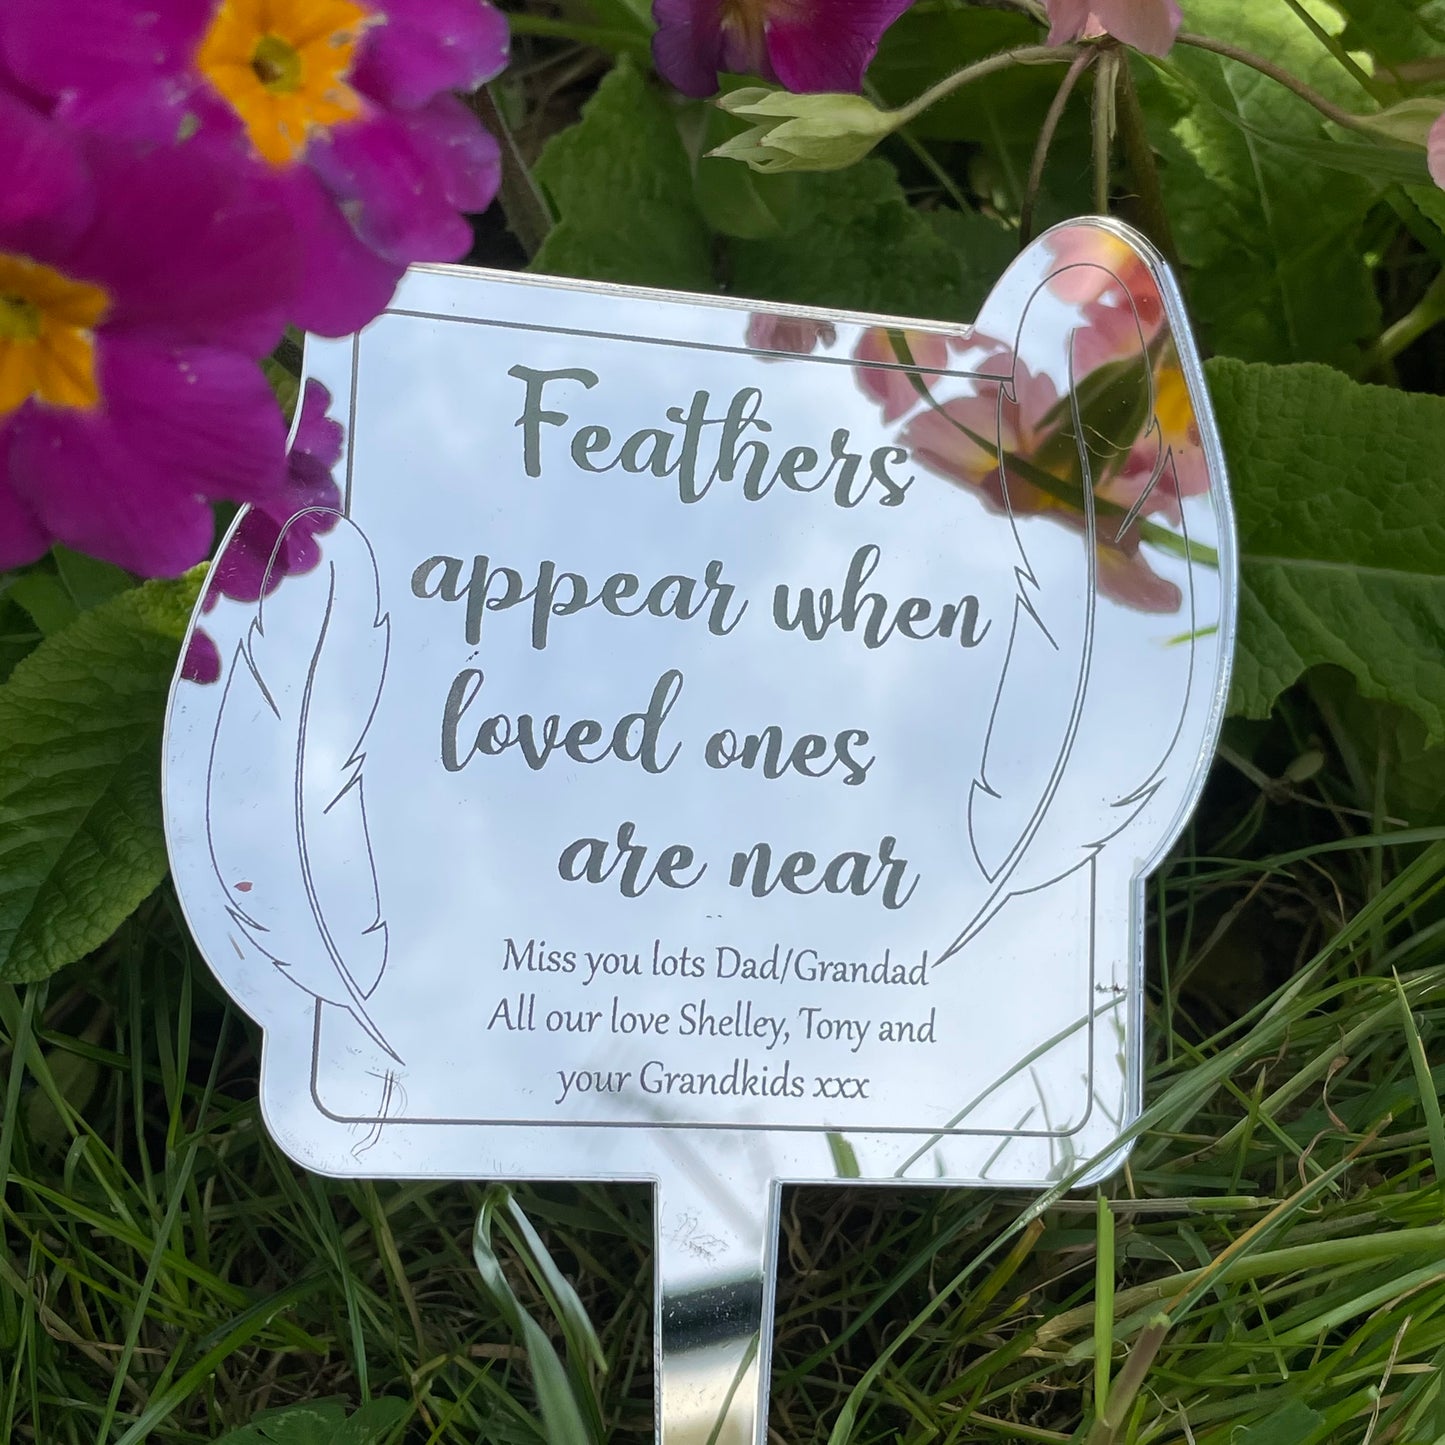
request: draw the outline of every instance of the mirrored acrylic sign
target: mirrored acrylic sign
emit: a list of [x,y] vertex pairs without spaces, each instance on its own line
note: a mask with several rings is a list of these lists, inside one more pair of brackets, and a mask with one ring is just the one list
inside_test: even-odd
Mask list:
[[354,339],[307,343],[307,374],[328,388],[345,449],[330,481],[335,432],[308,417],[297,440],[296,516],[242,518],[213,569],[171,703],[165,761],[167,826],[176,885],[201,950],[234,1000],[265,1029],[261,1100],[270,1132],[304,1166],[338,1176],[656,1180],[660,1428],[667,1441],[763,1439],[777,1197],[782,1182],[1035,1184],[1101,1175],[1140,1101],[1143,880],[1185,822],[1211,755],[1225,699],[1235,612],[1234,546],[1224,469],[1196,354],[1174,285],[1148,244],[1117,224],[1086,220],[1055,230],[1019,257],[972,327],[808,311],[454,268],[414,269],[388,312]]

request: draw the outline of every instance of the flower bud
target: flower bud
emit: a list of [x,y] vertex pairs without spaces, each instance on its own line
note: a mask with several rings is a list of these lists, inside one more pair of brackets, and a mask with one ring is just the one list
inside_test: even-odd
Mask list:
[[759,172],[794,170],[824,171],[845,168],[863,157],[901,122],[899,113],[880,110],[860,95],[840,93],[797,94],[751,86],[719,97],[716,103],[725,112],[758,122],[751,129],[729,140],[708,154],[737,158]]
[[1398,103],[1378,113],[1357,117],[1359,128],[1388,139],[1422,147],[1427,145],[1431,131],[1445,113],[1445,101],[1439,98],[1415,97]]

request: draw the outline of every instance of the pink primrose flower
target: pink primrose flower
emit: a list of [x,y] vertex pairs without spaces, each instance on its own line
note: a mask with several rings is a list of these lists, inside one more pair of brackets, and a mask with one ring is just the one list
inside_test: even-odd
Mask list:
[[[218,559],[208,585],[202,610],[210,612],[220,596],[251,603],[274,591],[285,576],[309,572],[321,560],[316,538],[332,528],[341,505],[341,493],[332,473],[342,449],[343,427],[328,415],[332,395],[315,379],[307,382],[300,403],[300,418],[287,460],[285,484],[273,497],[253,505],[239,523]],[[220,657],[213,639],[198,625],[193,631],[182,668],[184,677],[207,684],[219,679]],[[295,525],[286,525],[301,514]]]
[[61,0],[5,0],[0,10],[0,54],[20,83],[74,128],[217,153],[219,165],[233,169],[250,164],[291,211],[304,260],[290,318],[308,329],[335,336],[357,329],[383,308],[407,263],[457,260],[471,245],[471,231],[463,215],[488,206],[499,181],[499,149],[452,90],[472,89],[500,71],[507,59],[507,29],[503,16],[482,0]]
[[256,363],[281,335],[292,285],[293,249],[289,217],[252,170],[228,173],[193,148],[143,150],[99,136],[76,135],[6,88],[0,90],[0,343],[0,568],[25,564],[57,541],[147,575],[175,575],[207,555],[213,538],[212,498],[264,503],[284,479],[284,431],[275,401]]
[[1177,0],[1044,0],[1051,26],[1047,42],[1052,45],[1108,34],[1140,51],[1162,57],[1170,50],[1182,25],[1183,16]]
[[857,92],[883,33],[913,0],[653,0],[653,15],[658,27],[651,44],[658,72],[685,95],[709,97],[718,89],[719,72],[756,75],[794,92]]
[[[857,378],[861,388],[881,405],[884,421],[893,422],[905,415],[920,399],[920,388],[931,389],[934,379],[931,373],[946,367],[949,361],[949,346],[947,338],[934,334],[903,330],[901,354],[893,332],[886,328],[871,328],[863,333],[855,353],[858,361],[892,363],[889,367],[871,366],[860,368]],[[912,363],[911,369],[897,369],[908,362]]]

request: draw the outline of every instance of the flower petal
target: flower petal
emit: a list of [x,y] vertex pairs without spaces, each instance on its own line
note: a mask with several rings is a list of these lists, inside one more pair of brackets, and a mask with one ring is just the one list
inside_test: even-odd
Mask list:
[[[940,336],[912,331],[901,332],[902,350],[895,340],[895,333],[887,328],[868,328],[861,337],[854,356],[860,361],[885,363],[887,365],[862,367],[855,373],[861,389],[881,405],[885,422],[893,422],[905,415],[934,384],[936,371],[949,365],[948,339]],[[909,369],[899,369],[906,359],[913,364]]]
[[5,139],[0,151],[0,249],[20,251],[41,260],[69,244],[89,220],[95,203],[90,178],[76,142],[65,129],[4,88],[0,86],[0,135]]
[[146,575],[177,575],[210,551],[214,529],[209,497],[263,502],[284,486],[284,427],[270,390],[255,363],[237,352],[212,348],[168,348],[102,333],[96,341],[104,409],[88,412],[31,406],[12,423],[11,483],[44,526],[66,544]]
[[382,258],[404,265],[414,261],[455,261],[466,253],[472,242],[471,229],[436,185],[429,156],[422,157],[402,117],[376,112],[367,118],[315,135],[306,153],[307,162],[352,220],[357,235]]
[[308,456],[313,458],[329,471],[339,461],[343,448],[345,432],[341,423],[329,414],[332,397],[325,385],[314,377],[306,381],[301,397],[299,418],[288,456],[288,466],[293,466],[298,458]]
[[1060,45],[1080,38],[1087,27],[1091,11],[1091,0],[1045,0],[1045,7],[1052,26],[1046,39],[1048,45]]
[[788,7],[769,23],[767,33],[768,54],[779,82],[793,92],[860,91],[865,71],[873,59],[883,32],[909,7],[913,0],[814,0],[812,6]]
[[690,97],[705,98],[716,93],[723,48],[720,0],[653,0],[652,12],[657,28],[652,38],[652,55],[658,73],[680,92]]
[[453,95],[441,95],[424,107],[400,113],[397,118],[405,128],[418,155],[429,168],[448,205],[461,212],[478,213],[488,208],[496,194],[502,173],[499,144],[464,103]]
[[0,10],[0,51],[20,82],[54,99],[71,92],[101,95],[119,87],[151,83],[184,70],[214,9],[214,0],[146,0],[143,4],[121,0],[44,0],[44,4],[7,2]]
[[221,669],[221,662],[216,643],[204,629],[198,626],[192,632],[181,667],[181,675],[188,680],[205,684],[213,683],[219,680]]
[[829,348],[836,343],[836,330],[833,324],[812,319],[758,312],[750,315],[745,334],[747,347],[763,352],[788,352],[803,355],[811,354],[819,344]]
[[1090,8],[1107,31],[1126,44],[1145,53],[1160,57],[1165,56],[1172,47],[1184,19],[1177,0],[1091,0]]
[[1100,595],[1135,610],[1148,613],[1169,614],[1180,610],[1183,600],[1181,591],[1176,584],[1156,574],[1140,550],[1129,551],[1106,545],[1096,547],[1097,562],[1097,588]]
[[352,83],[362,92],[392,107],[415,108],[446,91],[472,91],[501,71],[508,61],[509,38],[506,18],[483,0],[387,0],[384,14],[366,32],[351,74]]
[[30,505],[12,488],[7,479],[8,468],[5,462],[9,430],[0,433],[0,570],[18,567],[34,561],[44,554],[51,544],[51,536],[38,519]]
[[299,326],[322,336],[344,336],[360,329],[385,309],[406,266],[377,255],[358,236],[316,176],[306,166],[294,166],[278,182],[288,201],[300,243],[300,276],[291,319]]
[[297,284],[292,219],[259,166],[224,161],[198,145],[137,151],[94,137],[89,145],[97,186],[97,220],[66,261],[73,273],[100,282],[114,301],[108,327],[159,329],[171,340],[228,344],[258,357],[271,351],[284,329]]

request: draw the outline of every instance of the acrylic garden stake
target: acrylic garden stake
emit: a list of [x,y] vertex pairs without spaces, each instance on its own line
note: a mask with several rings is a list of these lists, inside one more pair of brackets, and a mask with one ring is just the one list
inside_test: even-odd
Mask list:
[[1143,882],[1194,804],[1223,711],[1234,622],[1236,563],[1225,476],[1196,353],[1173,285],[1148,244],[1114,223],[1084,220],[1051,232],[1008,270],[974,327],[814,312],[458,269],[414,270],[390,310],[354,340],[308,344],[307,372],[329,386],[347,433],[340,508],[303,511],[280,533],[259,603],[214,588],[196,616],[220,662],[213,682],[176,681],[169,718],[165,807],[176,884],[198,944],[235,1001],[263,1026],[262,1108],[277,1142],[309,1169],[353,1176],[656,1181],[659,1438],[737,1445],[764,1439],[778,1197],[785,1182],[1039,1185],[1106,1173],[1140,1104]]

